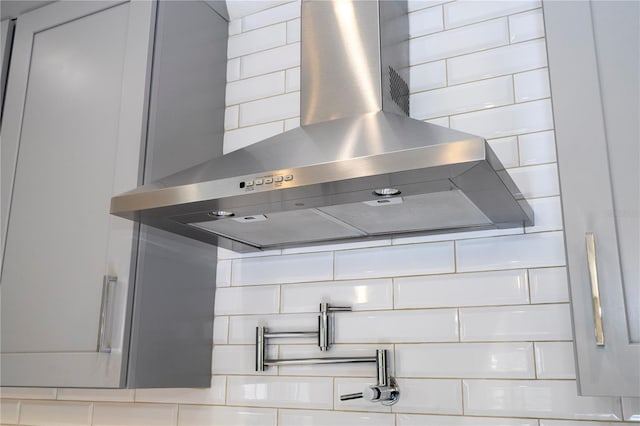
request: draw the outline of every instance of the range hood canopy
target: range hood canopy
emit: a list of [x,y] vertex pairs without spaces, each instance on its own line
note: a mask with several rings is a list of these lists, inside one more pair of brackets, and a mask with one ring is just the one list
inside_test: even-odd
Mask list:
[[241,251],[319,244],[343,240],[385,238],[391,236],[467,230],[516,227],[533,224],[532,210],[483,138],[409,118],[408,53],[408,23],[406,1],[302,1],[301,127],[297,128],[112,198],[111,213],[202,241]]

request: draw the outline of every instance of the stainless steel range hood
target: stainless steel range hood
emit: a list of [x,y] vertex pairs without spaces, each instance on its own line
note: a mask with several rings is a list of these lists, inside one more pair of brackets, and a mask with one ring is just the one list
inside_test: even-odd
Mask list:
[[532,210],[483,138],[409,118],[408,59],[408,23],[406,1],[315,1],[302,1],[301,127],[112,198],[111,213],[196,239],[240,251],[318,244],[334,241],[381,238],[399,235],[524,226],[534,223]]

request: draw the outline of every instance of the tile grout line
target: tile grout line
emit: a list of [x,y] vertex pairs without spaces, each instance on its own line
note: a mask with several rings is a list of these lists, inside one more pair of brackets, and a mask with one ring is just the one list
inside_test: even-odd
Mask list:
[[460,379],[460,386],[461,398],[461,402],[462,416],[466,415],[465,414],[465,409],[464,398],[465,394],[464,389],[464,379]]

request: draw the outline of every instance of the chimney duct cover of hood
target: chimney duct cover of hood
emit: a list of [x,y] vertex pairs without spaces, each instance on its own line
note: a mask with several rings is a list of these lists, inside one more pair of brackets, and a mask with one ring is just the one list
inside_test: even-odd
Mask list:
[[235,251],[250,251],[360,239],[388,238],[392,236],[527,226],[533,224],[533,212],[485,140],[479,137],[409,118],[408,51],[408,19],[406,1],[318,1],[302,1],[301,127],[270,138],[112,198],[110,213]]

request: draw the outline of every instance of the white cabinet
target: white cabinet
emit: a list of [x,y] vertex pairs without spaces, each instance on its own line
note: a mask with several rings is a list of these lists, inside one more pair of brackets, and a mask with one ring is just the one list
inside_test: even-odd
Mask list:
[[[109,199],[112,194],[135,187],[138,182],[141,137],[144,127],[145,92],[153,13],[152,2],[125,3],[110,7],[102,2],[57,3],[21,16],[18,20],[12,59],[2,137],[2,193],[11,201],[2,225],[6,232],[2,277],[2,384],[12,384],[15,374],[29,373],[19,384],[37,384],[46,376],[53,382],[67,382],[72,386],[117,386],[121,380],[122,368],[123,314],[112,310],[123,307],[129,289],[132,253],[135,239],[134,224],[109,216]],[[111,333],[105,336],[104,346],[113,348],[110,353],[97,351],[100,311],[103,304]],[[109,300],[102,301],[103,276],[117,276]]]
[[[143,181],[145,155],[160,159],[168,169],[172,163],[152,139],[147,142],[148,111],[158,111],[151,89],[151,68],[154,50],[160,58],[160,47],[154,36],[157,14],[156,3],[149,1],[113,2],[66,2],[54,3],[18,17],[2,129],[2,230],[4,247],[1,277],[1,386],[141,387],[146,386],[205,386],[209,384],[215,274],[215,249],[145,231],[141,239],[138,224],[109,215],[110,196],[135,188]],[[210,9],[206,8],[202,20],[222,19]],[[195,2],[187,2],[175,14],[198,7]],[[173,156],[179,161],[189,163],[188,154]],[[207,118],[222,125],[223,116]],[[154,86],[153,93],[162,93],[162,87]],[[195,35],[212,35],[206,29]],[[176,57],[175,50],[162,55]],[[214,56],[226,57],[226,50]]]
[[545,1],[544,10],[561,188],[579,384],[581,393],[585,395],[640,396],[640,133],[638,122],[640,115],[640,5],[636,2],[565,2]]

